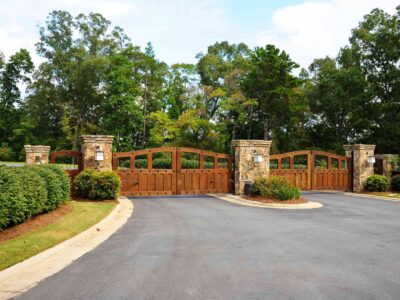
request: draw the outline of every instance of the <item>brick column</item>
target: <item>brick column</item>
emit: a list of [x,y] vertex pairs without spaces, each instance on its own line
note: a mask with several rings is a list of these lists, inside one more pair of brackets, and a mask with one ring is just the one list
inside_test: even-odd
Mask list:
[[[101,171],[112,170],[112,146],[113,136],[103,135],[81,135],[82,143],[83,167],[83,169],[95,169]],[[104,153],[103,160],[99,161],[95,160],[97,151],[100,151]]]
[[343,148],[347,157],[351,157],[353,152],[353,192],[360,192],[364,190],[365,180],[366,182],[367,177],[374,174],[374,167],[373,163],[368,163],[368,157],[374,156],[375,146],[375,145],[357,144],[353,145],[344,145]]
[[45,164],[49,163],[49,156],[50,146],[45,146],[39,145],[35,146],[31,145],[24,145],[24,147],[26,155],[26,165],[41,164]]
[[[235,194],[240,195],[244,195],[244,189],[246,182],[252,182],[255,178],[269,176],[269,169],[270,149],[272,141],[258,140],[232,140],[232,146],[234,147],[235,159]],[[262,162],[255,162],[255,156],[258,155],[262,158]]]

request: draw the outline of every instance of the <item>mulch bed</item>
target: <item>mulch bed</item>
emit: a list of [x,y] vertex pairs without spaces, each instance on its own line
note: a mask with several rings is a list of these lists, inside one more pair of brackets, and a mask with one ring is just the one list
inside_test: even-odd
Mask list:
[[0,230],[0,243],[17,237],[21,235],[41,228],[49,224],[54,222],[61,217],[72,211],[72,205],[62,204],[57,209],[50,212],[38,215],[29,220],[28,220],[21,224],[8,228],[4,230]]
[[308,201],[306,198],[302,197],[301,197],[298,199],[294,199],[282,201],[277,200],[273,199],[269,199],[261,196],[243,196],[242,198],[247,200],[264,203],[286,204],[301,204],[308,203]]

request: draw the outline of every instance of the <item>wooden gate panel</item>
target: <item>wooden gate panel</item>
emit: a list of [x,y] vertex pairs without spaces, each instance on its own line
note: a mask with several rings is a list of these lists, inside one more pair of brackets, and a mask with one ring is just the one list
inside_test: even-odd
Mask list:
[[[231,159],[229,155],[189,148],[162,147],[148,150],[140,150],[132,152],[122,152],[113,154],[113,168],[121,178],[122,182],[121,194],[127,196],[146,196],[163,195],[186,194],[195,194],[214,193],[218,192],[225,193],[231,191],[232,181],[231,182],[232,166]],[[171,169],[153,169],[153,153],[171,152]],[[194,169],[182,169],[182,155],[184,152],[197,154],[199,157],[199,165]],[[135,167],[135,157],[147,155],[147,165],[146,169],[139,169]],[[204,168],[204,156],[213,156],[214,168],[210,169]],[[119,168],[119,159],[130,159],[129,167]],[[218,159],[224,159],[228,162],[225,167],[218,167]]]
[[[351,187],[351,162],[350,158],[322,151],[306,150],[308,151],[297,151],[276,155],[272,155],[270,159],[277,161],[274,165],[275,169],[270,169],[270,176],[282,176],[286,177],[297,187],[303,190],[349,190]],[[307,164],[299,165],[294,164],[294,159],[298,156],[307,156]],[[327,165],[316,165],[322,161],[315,158],[324,157]],[[285,159],[286,165],[282,164]],[[287,163],[288,159],[291,163]]]

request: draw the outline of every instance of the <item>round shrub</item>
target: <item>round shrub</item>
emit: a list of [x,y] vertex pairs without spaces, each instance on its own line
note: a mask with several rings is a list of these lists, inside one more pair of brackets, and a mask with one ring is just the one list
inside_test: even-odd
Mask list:
[[368,177],[365,184],[365,188],[367,191],[378,192],[388,191],[390,185],[389,181],[386,176],[380,175],[372,175]]
[[94,174],[96,171],[92,169],[88,169],[81,172],[75,177],[74,182],[73,184],[76,195],[84,198],[88,198],[90,190],[93,184],[92,182],[93,180]]
[[117,199],[120,190],[121,182],[119,176],[115,172],[111,171],[106,171],[104,172],[95,172],[93,175],[93,179],[91,182],[91,186],[89,192],[89,199],[103,200],[106,199]]
[[48,164],[44,167],[51,170],[57,178],[62,188],[62,197],[60,202],[58,203],[63,203],[67,202],[70,198],[70,194],[71,188],[70,179],[63,167],[55,164]]
[[283,201],[284,200],[297,199],[300,197],[300,193],[299,189],[290,183],[285,177],[277,176],[273,176],[266,178],[257,178],[254,182],[250,188],[250,194],[254,196],[259,195],[264,197]]
[[400,191],[400,175],[396,175],[391,178],[391,189],[394,191]]
[[57,172],[55,172],[53,168],[49,168],[48,165],[37,165],[30,167],[45,181],[47,192],[47,200],[44,207],[44,211],[49,211],[53,210],[59,206],[59,204],[64,203],[64,194],[63,190],[69,189],[69,185],[67,186],[63,186],[63,182],[60,182],[59,176],[57,176]]

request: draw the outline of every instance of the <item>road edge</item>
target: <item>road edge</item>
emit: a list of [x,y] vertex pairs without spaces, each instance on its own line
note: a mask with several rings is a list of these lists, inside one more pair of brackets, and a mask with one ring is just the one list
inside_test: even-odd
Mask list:
[[69,239],[57,245],[4,270],[0,272],[0,299],[9,299],[17,296],[27,291],[35,286],[44,279],[51,276],[65,268],[74,261],[95,248],[107,239],[127,222],[134,210],[134,205],[132,201],[125,197],[118,197],[119,203],[108,216],[88,229]]

